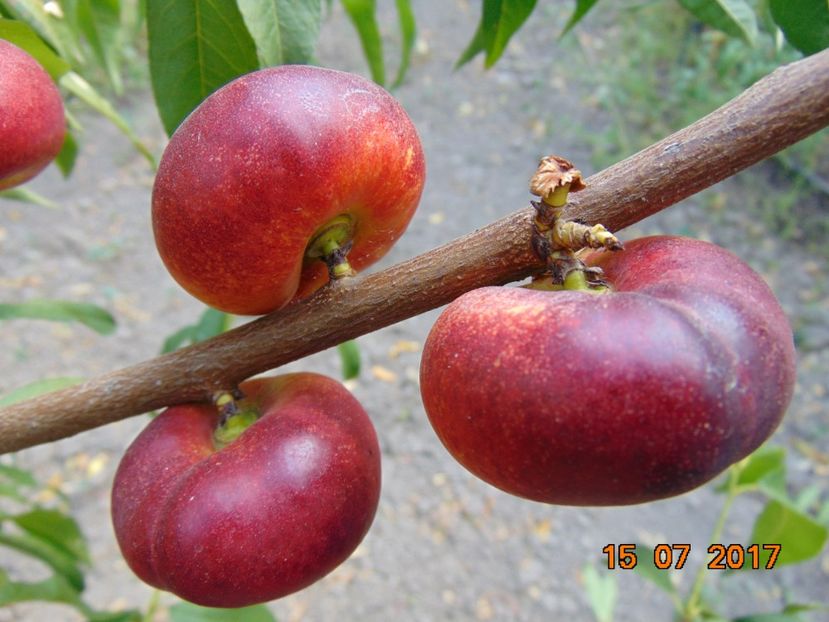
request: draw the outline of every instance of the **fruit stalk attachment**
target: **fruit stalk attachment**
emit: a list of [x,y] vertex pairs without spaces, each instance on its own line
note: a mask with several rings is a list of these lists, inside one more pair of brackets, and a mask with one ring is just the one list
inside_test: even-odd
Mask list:
[[245,397],[239,388],[229,391],[219,391],[214,394],[213,402],[219,412],[219,420],[214,433],[214,442],[217,447],[223,447],[233,442],[251,425],[259,418],[258,412],[250,407],[242,407],[238,402]]
[[535,210],[533,245],[536,254],[546,262],[547,272],[534,279],[529,288],[580,290],[600,292],[609,289],[600,268],[586,266],[576,254],[583,249],[606,249],[614,251],[623,249],[622,243],[601,224],[590,226],[576,220],[569,220],[561,217],[570,192],[578,192],[586,187],[579,170],[568,160],[559,156],[551,155],[541,159],[537,170],[530,182],[530,192],[542,199],[531,203]]
[[315,236],[309,244],[305,256],[310,259],[319,259],[325,262],[328,268],[329,276],[332,281],[356,275],[356,273],[348,261],[347,256],[353,243],[354,227],[353,220],[348,216],[342,215],[335,218],[324,226]]

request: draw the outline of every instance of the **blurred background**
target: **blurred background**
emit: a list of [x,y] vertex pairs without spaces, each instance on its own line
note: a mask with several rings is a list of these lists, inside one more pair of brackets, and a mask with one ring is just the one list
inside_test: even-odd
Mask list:
[[[383,452],[383,494],[373,528],[351,559],[311,588],[267,605],[278,620],[619,620],[670,620],[699,575],[705,603],[723,619],[763,620],[750,614],[783,611],[789,603],[829,603],[829,552],[824,545],[829,518],[829,298],[826,276],[829,265],[829,135],[824,131],[772,158],[619,234],[623,241],[651,233],[681,234],[713,241],[736,253],[767,279],[791,320],[798,350],[798,383],[792,404],[766,455],[796,511],[784,517],[803,559],[768,570],[728,572],[705,569],[713,530],[727,497],[714,483],[674,499],[625,508],[579,508],[548,506],[513,498],[472,477],[446,453],[429,426],[418,394],[419,352],[439,309],[358,339],[361,373],[346,382],[375,422]],[[373,271],[424,252],[527,205],[528,182],[541,155],[564,154],[588,176],[705,115],[778,66],[802,56],[773,34],[761,30],[753,45],[702,24],[672,1],[606,2],[561,38],[572,6],[541,2],[495,65],[485,71],[481,57],[454,68],[480,17],[480,5],[472,1],[412,1],[418,28],[407,75],[394,92],[418,127],[426,154],[427,183],[421,204],[406,234]],[[153,169],[126,134],[71,93],[67,100],[79,147],[71,176],[65,179],[54,165],[26,187],[41,204],[0,197],[0,302],[55,299],[94,303],[111,313],[117,324],[104,336],[82,324],[21,319],[0,321],[0,395],[44,378],[90,377],[158,355],[169,337],[198,322],[206,308],[174,284],[156,254],[149,222]],[[140,609],[146,620],[177,619],[172,596],[156,594],[132,575],[117,549],[109,519],[109,489],[122,452],[148,420],[142,416],[0,459],[0,483],[24,492],[0,501],[0,513],[27,506],[56,508],[76,520],[89,552],[75,561],[85,576],[84,606],[112,612]],[[149,86],[145,39],[136,36],[123,46],[115,85],[112,75],[90,63],[84,77],[111,100],[136,139],[157,159],[167,141]],[[358,36],[339,2],[325,8],[315,57],[321,65],[371,76]],[[642,552],[661,543],[691,543],[685,569],[655,572],[607,570],[606,544],[636,543]],[[768,517],[770,496],[760,489],[735,498],[716,542],[749,544],[760,516]],[[0,621],[94,619],[89,609],[39,600],[0,607]],[[0,598],[5,580],[39,582],[50,576],[50,566],[13,548],[0,548]],[[391,69],[401,42],[393,3],[379,3],[377,18]],[[284,367],[342,377],[342,359],[335,348]],[[827,609],[790,609],[787,619],[827,620]],[[10,538],[20,528],[2,523]]]

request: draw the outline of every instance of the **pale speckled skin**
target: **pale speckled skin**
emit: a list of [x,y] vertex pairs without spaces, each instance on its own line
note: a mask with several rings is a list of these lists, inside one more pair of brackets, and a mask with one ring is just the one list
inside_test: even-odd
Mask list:
[[275,599],[306,587],[335,568],[353,552],[371,526],[380,496],[380,452],[374,428],[362,407],[340,383],[318,374],[299,373],[249,381],[240,385],[250,402],[261,406],[263,416],[235,441],[217,452],[211,437],[218,418],[213,407],[206,405],[182,405],[165,410],[137,437],[121,460],[112,489],[112,517],[117,541],[130,567],[143,581],[203,606],[238,607]]
[[28,53],[7,41],[0,39],[0,190],[8,189],[28,181],[44,169],[58,154],[62,146],[66,129],[63,104],[59,91],[48,73]]
[[795,354],[791,330],[785,315],[764,280],[733,254],[709,243],[678,237],[659,236],[631,241],[621,253],[595,253],[589,263],[602,266],[615,292],[598,296],[582,292],[553,292],[511,287],[488,287],[467,293],[448,306],[429,333],[421,362],[421,392],[428,416],[441,441],[460,463],[484,480],[512,494],[549,503],[576,505],[619,505],[645,502],[680,494],[703,484],[762,444],[777,427],[791,399],[795,377]]
[[302,263],[309,240],[324,225],[341,213],[353,216],[357,229],[349,260],[357,271],[380,259],[405,230],[418,204],[426,175],[421,144],[413,124],[397,101],[379,86],[357,75],[317,67],[289,65],[252,72],[226,85],[207,98],[176,130],[162,157],[153,192],[153,227],[158,251],[173,277],[190,293],[211,306],[234,313],[254,315],[272,311],[321,287],[329,277],[322,261]]

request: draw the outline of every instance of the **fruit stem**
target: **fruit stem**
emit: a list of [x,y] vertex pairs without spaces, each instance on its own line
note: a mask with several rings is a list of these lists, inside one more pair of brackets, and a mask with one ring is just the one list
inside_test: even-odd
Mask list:
[[566,205],[570,189],[570,184],[568,183],[556,188],[548,195],[542,198],[545,203],[554,208],[561,208]]
[[142,617],[142,622],[154,622],[155,616],[159,606],[160,602],[161,591],[158,589],[154,589],[149,600],[146,611]]
[[[721,541],[727,517],[734,502],[740,491],[738,485],[739,475],[742,468],[739,462],[728,470],[728,478],[726,490],[726,497],[713,529],[709,542],[717,542]],[[691,590],[682,612],[682,622],[689,622],[698,619],[701,607],[700,603],[702,590],[707,574],[707,564],[703,564],[697,571]]]
[[584,270],[580,269],[575,269],[568,272],[564,279],[563,286],[565,290],[589,290],[590,288]]
[[329,276],[332,280],[338,280],[356,274],[348,261],[347,256],[352,244],[354,232],[354,224],[352,218],[346,215],[339,215],[321,228],[309,244],[306,250],[305,256],[310,259],[320,259],[325,262],[328,268]]
[[523,286],[524,288],[548,291],[584,291],[589,293],[600,294],[610,292],[611,288],[601,277],[601,272],[594,268],[588,268],[578,259],[574,257],[551,258],[553,266],[551,270],[534,278],[529,284]]
[[226,391],[217,392],[214,396],[213,401],[219,412],[219,421],[214,433],[214,443],[219,449],[233,442],[249,427],[258,420],[259,414],[256,409],[249,406],[243,407],[238,402],[244,397],[240,390],[236,389],[230,392]]
[[536,289],[560,289],[601,293],[610,290],[599,268],[588,268],[574,253],[585,248],[622,250],[622,243],[600,223],[591,226],[561,217],[570,192],[580,191],[586,187],[579,172],[571,162],[559,156],[549,156],[542,159],[535,174],[530,182],[530,193],[540,197],[541,201],[531,202],[536,211],[532,242],[534,250],[546,263],[550,284],[536,285],[535,281],[529,286]]

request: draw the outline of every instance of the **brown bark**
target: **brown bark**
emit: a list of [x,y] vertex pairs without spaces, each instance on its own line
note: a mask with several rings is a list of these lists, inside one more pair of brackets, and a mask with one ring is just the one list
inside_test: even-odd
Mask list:
[[[529,207],[439,248],[369,276],[360,276],[333,284],[307,300],[234,329],[215,339],[89,380],[82,385],[51,393],[0,410],[0,454],[59,439],[127,417],[176,403],[207,399],[217,389],[228,389],[248,377],[442,305],[473,288],[518,280],[539,269],[540,263],[531,250],[532,212]],[[705,118],[586,180],[589,187],[573,197],[564,214],[619,230],[720,181],[829,125],[829,50],[781,68]],[[528,178],[535,163],[528,163]]]

